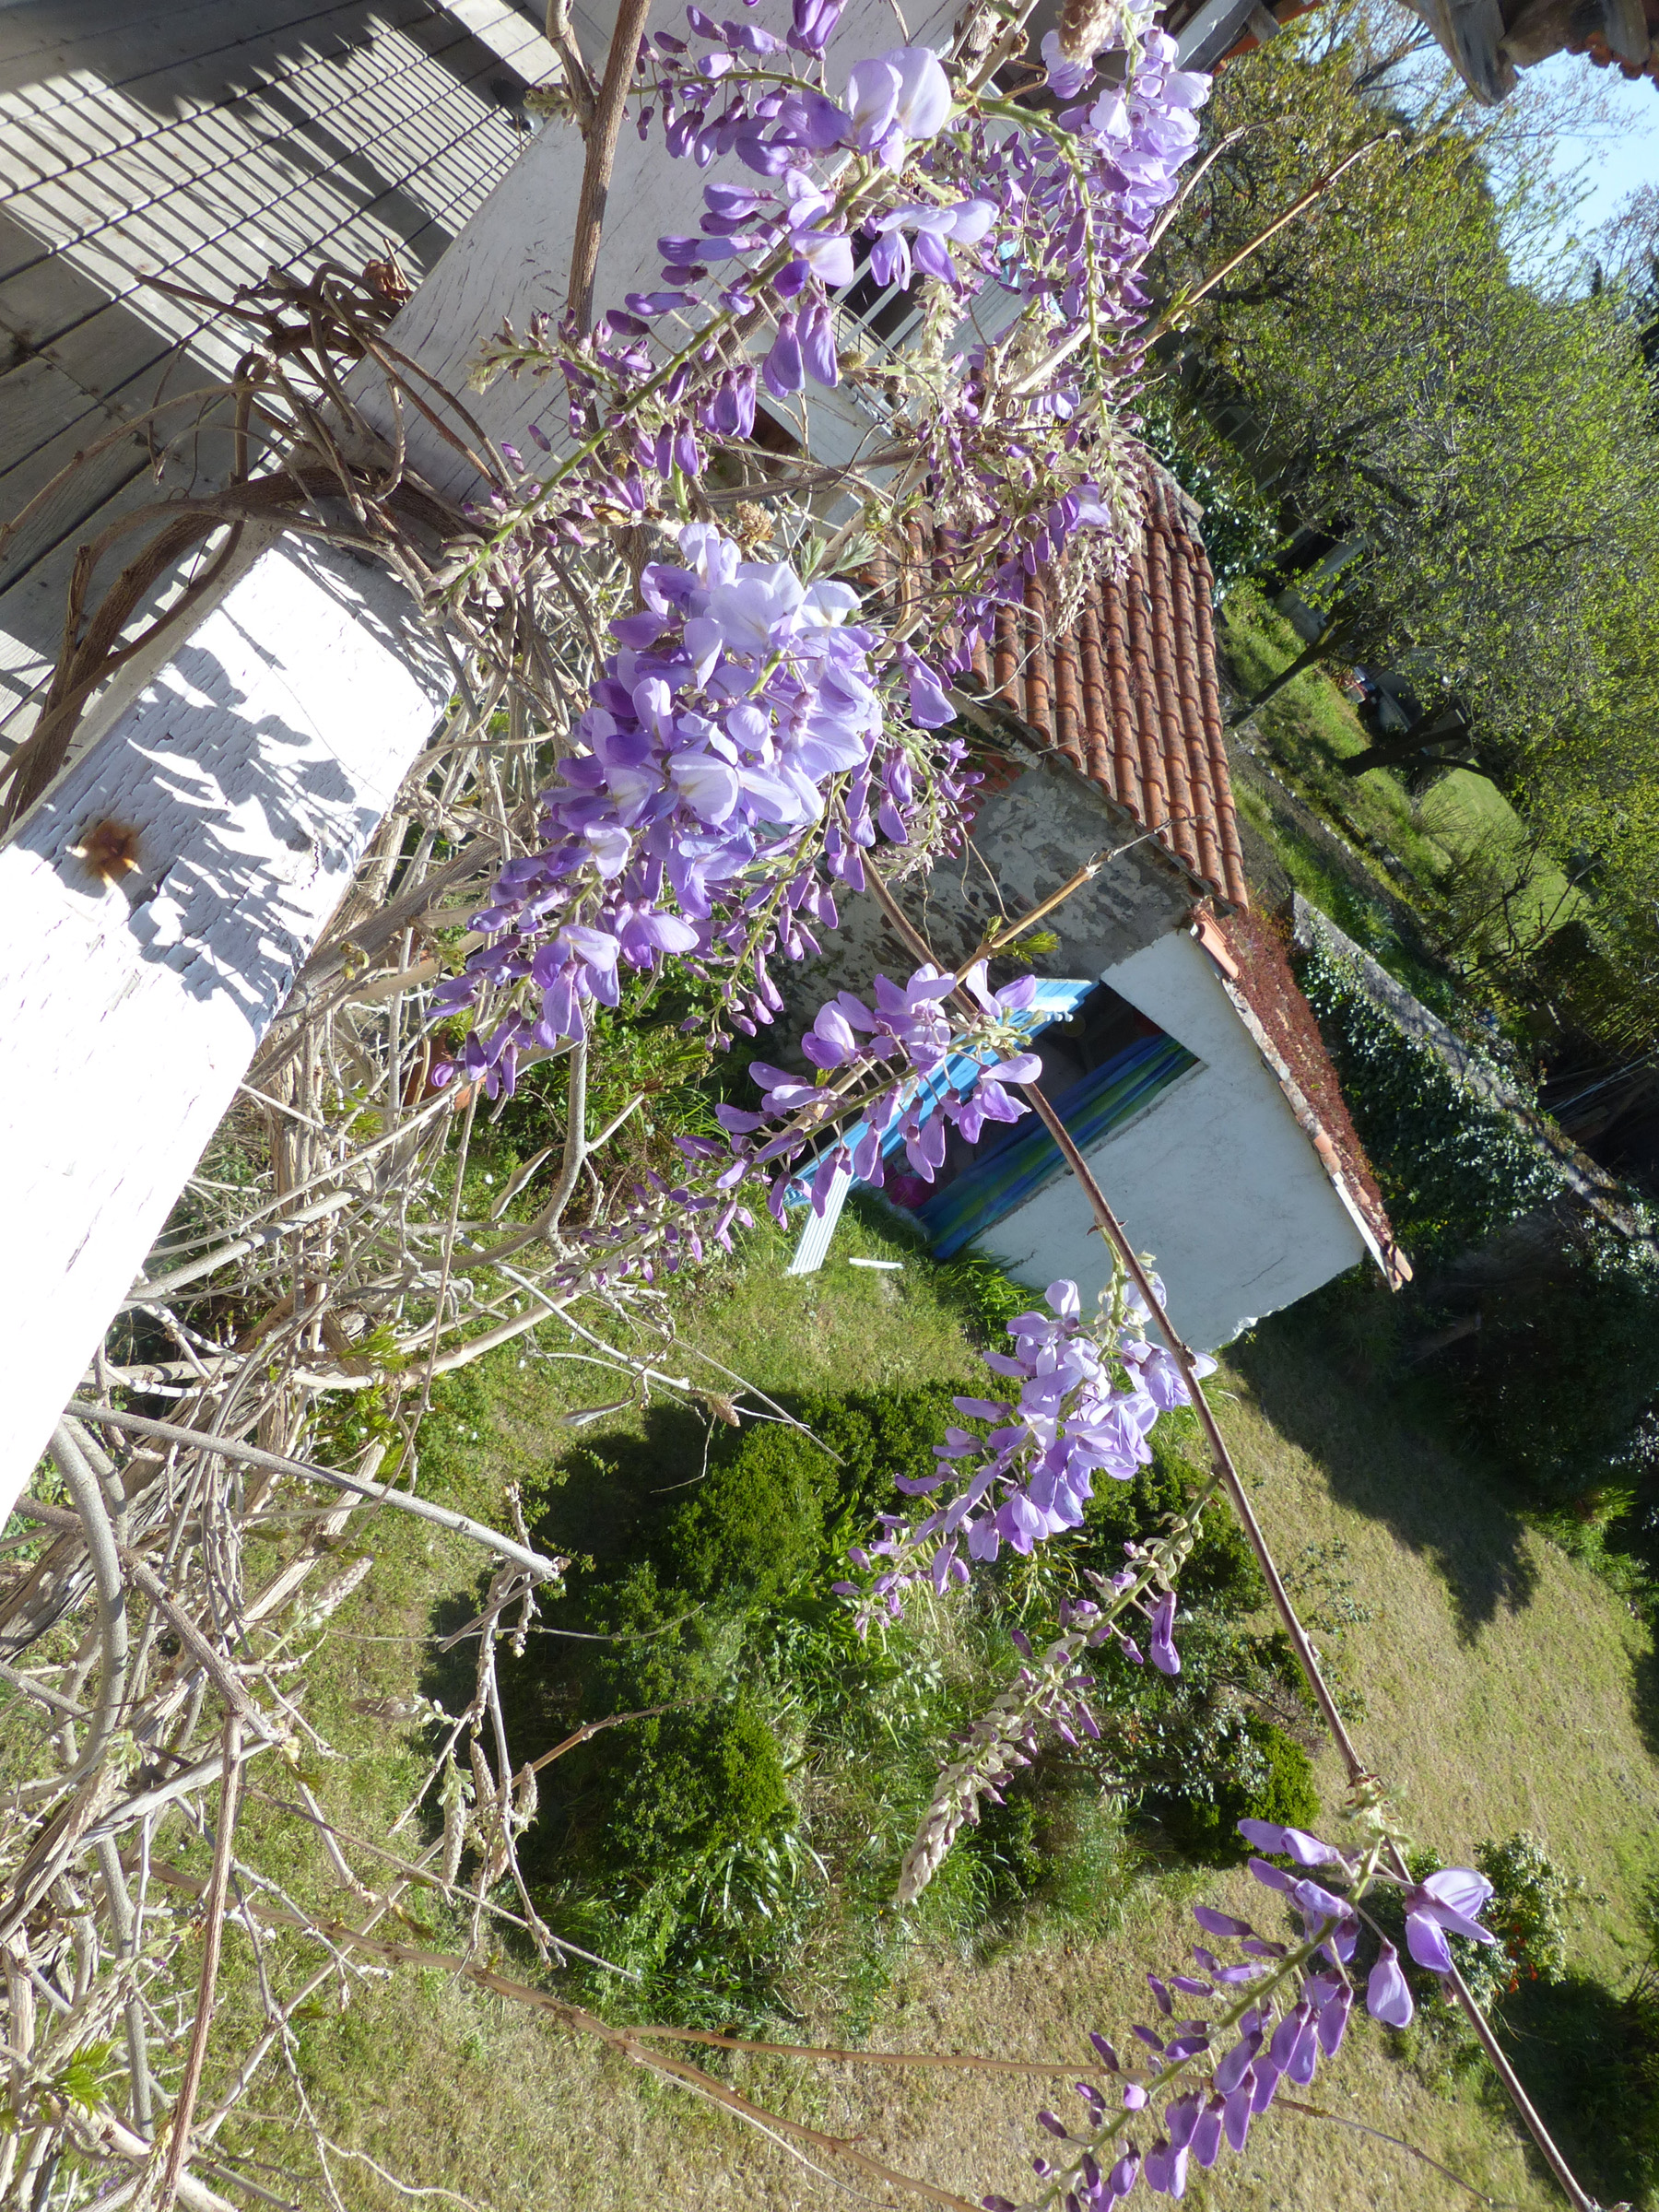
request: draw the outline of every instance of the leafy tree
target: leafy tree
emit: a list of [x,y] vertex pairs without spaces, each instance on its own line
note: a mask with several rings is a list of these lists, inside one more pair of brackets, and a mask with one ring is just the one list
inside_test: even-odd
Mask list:
[[1177,305],[1332,171],[1359,154],[1308,214],[1271,238],[1190,308],[1165,350],[1182,395],[1231,440],[1314,560],[1339,547],[1349,555],[1303,588],[1329,625],[1323,650],[1408,668],[1426,704],[1456,698],[1476,731],[1484,764],[1546,823],[1558,849],[1606,850],[1620,869],[1648,861],[1647,803],[1659,760],[1659,641],[1648,618],[1659,560],[1659,451],[1640,346],[1615,288],[1583,296],[1517,275],[1518,244],[1537,215],[1536,163],[1492,136],[1500,126],[1415,90],[1402,73],[1410,45],[1356,4],[1319,11],[1220,80],[1206,122],[1216,157],[1165,240],[1160,276]]

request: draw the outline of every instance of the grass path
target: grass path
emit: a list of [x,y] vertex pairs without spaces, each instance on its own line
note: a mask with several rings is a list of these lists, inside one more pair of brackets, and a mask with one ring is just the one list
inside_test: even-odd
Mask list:
[[[1629,1962],[1639,1888],[1659,1863],[1659,1774],[1632,1700],[1652,1660],[1643,1638],[1605,1587],[1525,1529],[1489,1487],[1380,1401],[1353,1357],[1302,1321],[1267,1325],[1218,1375],[1222,1417],[1273,1539],[1292,1565],[1305,1546],[1342,1543],[1369,1619],[1348,1629],[1339,1647],[1341,1667],[1366,1697],[1359,1736],[1418,1833],[1451,1857],[1529,1825],[1594,1895],[1576,1940],[1580,1960],[1617,1980]],[[423,2186],[495,2207],[815,2212],[893,2199],[815,2174],[793,2156],[605,2056],[433,1972],[363,1986],[347,2013],[307,2022],[300,2045],[307,2085],[331,2137]],[[877,2047],[987,2052],[1079,2063],[1089,2027],[1118,2036],[1146,2010],[1144,1971],[1174,1964],[1191,1937],[1189,1874],[1132,1886],[1092,1927],[1006,1946],[991,1957],[913,1951],[882,2000],[868,2036]],[[823,1275],[782,1279],[776,1239],[687,1299],[686,1334],[763,1387],[856,1387],[953,1375],[971,1354],[959,1310],[924,1261],[892,1276],[844,1265],[851,1253],[901,1256],[873,1225],[851,1218]],[[968,2197],[1028,2186],[1038,2103],[1065,2107],[1067,2088],[977,2076],[966,2081],[740,2058],[729,2077],[747,2092]],[[464,1583],[473,1562],[400,1529],[384,1534],[409,1554],[341,1617],[338,1673],[313,1714],[350,1759],[331,1771],[330,1798],[374,1833],[376,1803],[406,1787],[415,1765],[385,1718],[414,1686],[433,1581]],[[1284,2114],[1212,2177],[1195,2177],[1185,2202],[1205,2212],[1438,2212],[1476,2199],[1402,2153],[1332,2123]],[[1531,2174],[1514,2136],[1471,2086],[1430,2091],[1367,2024],[1315,2093],[1326,2111],[1412,2140],[1500,2204],[1539,2210],[1557,2200]],[[501,1365],[490,1401],[449,1468],[457,1500],[488,1511],[507,1478],[535,1477],[558,1447],[549,1426],[562,1406],[592,1390],[578,1370]],[[359,2212],[406,2203],[358,2161],[335,2166],[341,2202]],[[841,2034],[830,2003],[802,1992],[801,2040]],[[1242,1877],[1204,1877],[1203,1895],[1240,1907],[1261,1894]],[[283,2137],[274,2124],[259,2147],[275,2158]]]
[[1364,1752],[1394,1786],[1405,1818],[1448,1856],[1529,1826],[1565,1871],[1583,1877],[1593,1895],[1576,1942],[1584,1964],[1615,1977],[1628,1966],[1641,1885],[1659,1875],[1659,1764],[1655,1764],[1651,1639],[1604,1585],[1527,1526],[1495,1488],[1399,1416],[1379,1421],[1376,1400],[1298,1343],[1296,1324],[1265,1329],[1231,1367],[1228,1430],[1242,1463],[1262,1478],[1258,1505],[1274,1545],[1290,1560],[1305,1543],[1347,1542],[1350,1572],[1373,1618],[1343,1637],[1344,1666],[1365,1686],[1366,1712],[1357,1730]]

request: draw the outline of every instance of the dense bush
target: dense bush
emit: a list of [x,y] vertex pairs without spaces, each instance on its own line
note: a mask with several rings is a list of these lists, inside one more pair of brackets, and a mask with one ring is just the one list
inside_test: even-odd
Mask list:
[[1659,1277],[1648,1254],[1606,1234],[1562,1237],[1554,1265],[1542,1277],[1524,1271],[1482,1289],[1480,1331],[1459,1370],[1458,1412],[1465,1434],[1547,1500],[1591,1498],[1610,1484],[1628,1490],[1633,1511],[1658,1488],[1649,1415],[1659,1394]]
[[927,1385],[910,1390],[888,1390],[838,1398],[823,1394],[805,1396],[791,1407],[836,1458],[825,1519],[826,1563],[832,1563],[835,1577],[843,1573],[846,1548],[867,1535],[877,1513],[896,1510],[901,1501],[894,1485],[894,1476],[919,1477],[936,1468],[934,1448],[956,1416],[952,1399],[957,1391],[982,1388],[982,1376],[954,1384]]
[[601,1848],[613,1862],[661,1865],[665,1854],[754,1841],[778,1824],[791,1807],[777,1738],[767,1721],[741,1694],[726,1705],[659,1716],[642,1724],[616,1766],[617,1785],[610,1798]]
[[[1493,1947],[1453,1936],[1448,1940],[1459,1970],[1481,2008],[1501,2027],[1518,1993],[1561,1984],[1568,1975],[1567,1929],[1585,1886],[1560,1871],[1534,1835],[1523,1830],[1501,1843],[1488,1839],[1475,1852],[1475,1864],[1493,1885],[1493,1894],[1479,1917],[1500,1940]],[[1382,1932],[1395,1945],[1418,2008],[1418,2018],[1403,2038],[1405,2048],[1429,2080],[1478,2064],[1478,2046],[1440,1978],[1410,1959],[1400,1892],[1382,1888],[1367,1900],[1367,1909]],[[1418,1846],[1407,1854],[1408,1872],[1418,1881],[1440,1870],[1445,1862],[1431,1849]],[[1375,1939],[1368,1936],[1362,1945],[1361,1965],[1369,1969]]]
[[[1659,1895],[1651,1893],[1643,1919],[1649,1955],[1623,1988],[1611,1985],[1570,1965],[1567,1940],[1571,1907],[1583,1889],[1557,1868],[1535,1838],[1524,1832],[1501,1843],[1483,1842],[1475,1858],[1495,1890],[1481,1917],[1501,1938],[1499,1947],[1451,1937],[1451,1947],[1466,1982],[1491,2018],[1529,2093],[1574,2170],[1602,2203],[1622,2201],[1647,2212],[1659,2201]],[[1419,2010],[1412,2026],[1395,2040],[1421,2077],[1436,2087],[1460,2073],[1485,2073],[1479,2047],[1437,1977],[1412,1964],[1405,1946],[1403,1915],[1393,1892],[1367,1900],[1381,1928],[1396,1944]],[[1408,1862],[1419,1879],[1441,1864],[1432,1853],[1418,1852]],[[1367,1935],[1356,1964],[1360,1974],[1369,1971],[1376,1939]],[[1487,2095],[1500,2108],[1500,2094],[1487,2077]]]
[[1659,2202],[1659,1956],[1656,1951],[1622,1992],[1582,1972],[1569,1971],[1558,1983],[1524,1983],[1504,2012],[1504,2040],[1552,2135],[1581,2178],[1604,2203],[1622,2202],[1647,2212]]
[[1493,1885],[1493,1895],[1481,1919],[1500,1939],[1496,1947],[1460,1945],[1460,1966],[1477,2001],[1488,2009],[1517,1993],[1524,1983],[1559,1983],[1567,1971],[1567,1920],[1582,1888],[1556,1866],[1535,1836],[1524,1830],[1501,1844],[1488,1841],[1478,1848],[1475,1864]]
[[667,1521],[659,1547],[659,1566],[700,1600],[717,1599],[726,1606],[770,1604],[800,1583],[818,1564],[824,1539],[822,1492],[830,1487],[833,1465],[796,1430],[767,1422],[744,1430],[739,1449],[711,1462],[708,1473]]
[[[1206,1511],[1181,1579],[1176,1634],[1182,1667],[1174,1678],[1109,1651],[1098,1662],[1090,1701],[1101,1732],[1098,1744],[1071,1750],[1053,1746],[1038,1760],[1037,1780],[1086,1771],[1094,1783],[1153,1816],[1164,1841],[1203,1864],[1234,1864],[1246,1853],[1235,1822],[1250,1815],[1305,1826],[1318,1817],[1311,1766],[1293,1732],[1309,1725],[1305,1689],[1286,1638],[1255,1625],[1266,1602],[1265,1588],[1237,1521],[1218,1500]],[[1030,1562],[1007,1562],[1001,1572],[1005,1598],[1031,1633],[1063,1580],[1088,1589],[1087,1577],[1110,1575],[1122,1564],[1125,1545],[1150,1542],[1192,1504],[1199,1480],[1182,1453],[1197,1426],[1185,1415],[1165,1420],[1153,1434],[1154,1460],[1129,1482],[1100,1481],[1081,1532]]]
[[[1479,1328],[1441,1368],[1441,1409],[1465,1440],[1546,1500],[1575,1500],[1624,1480],[1631,1490],[1631,1522],[1641,1523],[1659,1486],[1648,1417],[1659,1395],[1659,1270],[1653,1243],[1582,1221],[1527,1238],[1526,1247],[1491,1246],[1500,1261],[1478,1277]],[[1434,1265],[1450,1262],[1560,1194],[1563,1180],[1555,1160],[1512,1117],[1478,1096],[1376,1006],[1341,961],[1316,948],[1301,965],[1301,981],[1344,1081],[1345,1094],[1381,1183],[1397,1235],[1418,1262],[1420,1287]],[[1408,1295],[1426,1332],[1436,1326],[1431,1282]]]
[[1299,977],[1337,1068],[1347,1101],[1377,1175],[1397,1237],[1418,1263],[1449,1258],[1559,1194],[1560,1170],[1507,1112],[1492,1104],[1458,1077],[1433,1051],[1406,1035],[1373,1001],[1342,961],[1317,947],[1299,962]]
[[1205,547],[1221,599],[1232,584],[1259,573],[1268,566],[1283,535],[1273,503],[1253,482],[1235,450],[1214,432],[1195,407],[1168,383],[1154,384],[1145,398],[1142,436],[1203,512]]
[[[848,1608],[829,1591],[879,1512],[901,1506],[893,1476],[927,1472],[953,1412],[951,1385],[789,1399],[798,1428],[773,1419],[733,1429],[653,1414],[644,1437],[610,1437],[570,1453],[538,1535],[582,1563],[518,1656],[502,1650],[500,1677],[516,1752],[533,1759],[586,1723],[629,1713],[544,1770],[540,1815],[521,1849],[539,1909],[555,1930],[640,1976],[654,2008],[707,2022],[764,2015],[810,1925],[853,1949],[841,1970],[853,1983],[892,1947],[891,1882],[953,1734],[987,1705],[1013,1669],[1010,1628],[1047,1638],[1061,1597],[1084,1594],[1191,1504],[1197,1479],[1180,1449],[1190,1417],[1160,1422],[1152,1462],[1129,1484],[1101,1480],[1085,1527],[1026,1561],[1008,1552],[969,1594],[858,1639]],[[1035,1911],[1096,1924],[1126,1877],[1123,1821],[1143,1803],[1165,1843],[1213,1863],[1231,1856],[1233,1822],[1246,1813],[1302,1824],[1317,1817],[1306,1759],[1290,1735],[1304,1714],[1284,1640],[1256,1629],[1265,1590],[1234,1519],[1218,1503],[1207,1512],[1182,1578],[1179,1678],[1102,1653],[1095,1696],[1101,1742],[1080,1749],[1051,1742],[1003,1806],[988,1805],[924,1903],[923,1924],[981,1942]],[[963,1294],[993,1302],[977,1277]]]
[[1238,1833],[1238,1822],[1247,1818],[1311,1830],[1317,1823],[1320,1808],[1312,1768],[1305,1750],[1281,1729],[1255,1713],[1245,1713],[1230,1735],[1233,1757],[1227,1766],[1204,1777],[1205,1794],[1195,1789],[1157,1799],[1167,1834],[1185,1854],[1205,1865],[1222,1865],[1243,1863],[1251,1848]]

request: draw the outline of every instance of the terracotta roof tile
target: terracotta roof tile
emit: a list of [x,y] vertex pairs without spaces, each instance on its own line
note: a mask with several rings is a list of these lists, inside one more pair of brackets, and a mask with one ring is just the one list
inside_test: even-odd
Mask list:
[[[1050,619],[1064,596],[1051,573],[1028,578],[1022,606],[999,609],[992,649],[974,660],[978,686],[1066,756],[1211,893],[1229,907],[1248,911],[1249,899],[1226,754],[1216,673],[1211,604],[1213,578],[1197,529],[1197,512],[1166,472],[1147,455],[1143,469],[1144,532],[1123,577],[1096,582],[1063,629]],[[941,571],[944,532],[934,536],[912,524],[912,559]]]

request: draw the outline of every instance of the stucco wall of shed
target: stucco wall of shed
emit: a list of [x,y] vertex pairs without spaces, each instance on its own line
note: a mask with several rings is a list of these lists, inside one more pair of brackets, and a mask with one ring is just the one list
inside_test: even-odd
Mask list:
[[[1185,871],[1146,839],[1093,783],[1059,755],[1046,755],[979,806],[966,849],[921,877],[895,886],[900,901],[943,961],[960,962],[1002,922],[1029,912],[1060,889],[1092,853],[1128,845],[1044,924],[1060,940],[1053,950],[1034,959],[1033,972],[1053,978],[1097,976],[1183,924],[1198,893]],[[780,959],[772,964],[772,975],[785,999],[787,1016],[768,1041],[779,1049],[769,1056],[804,1065],[794,1042],[825,1000],[842,988],[866,996],[877,971],[902,980],[917,964],[871,897],[837,894],[841,925],[828,940],[823,956],[797,969]]]
[[[1188,933],[1175,930],[1105,971],[1102,980],[1188,1048],[1201,1063],[1090,1155],[1090,1166],[1138,1249],[1153,1253],[1175,1324],[1194,1347],[1212,1351],[1263,1316],[1299,1299],[1368,1256],[1359,1231],[1231,1006],[1207,955]],[[1065,1276],[1077,1279],[1088,1303],[1109,1277],[1106,1253],[1080,1190],[1069,1176],[1050,1184],[989,1231],[984,1242],[1019,1280],[1038,1287]]]

